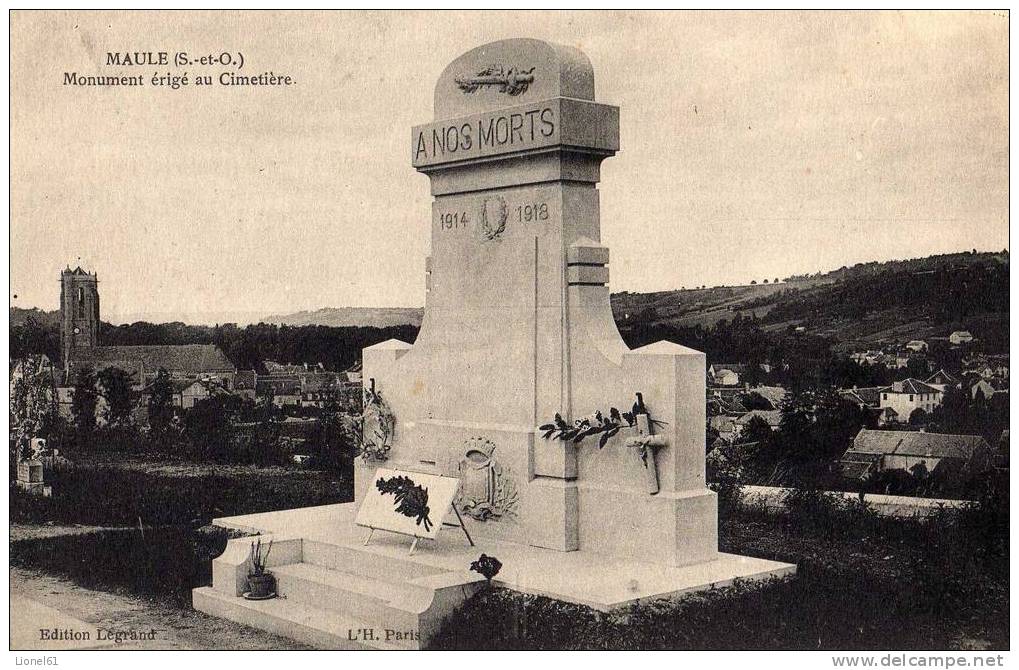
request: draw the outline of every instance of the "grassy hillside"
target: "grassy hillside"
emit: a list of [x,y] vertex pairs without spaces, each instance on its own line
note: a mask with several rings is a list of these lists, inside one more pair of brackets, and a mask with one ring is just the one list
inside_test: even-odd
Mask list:
[[[716,287],[640,294],[623,292],[612,295],[612,307],[619,329],[632,347],[658,339],[670,339],[708,353],[710,360],[785,360],[822,357],[833,351],[867,348],[946,335],[957,329],[970,330],[986,352],[1008,351],[1009,253],[962,253],[899,261],[865,263],[823,274],[790,277],[776,283]],[[263,358],[297,362],[331,361],[335,365],[350,365],[364,345],[390,337],[412,340],[421,319],[421,309],[325,309],[276,318],[282,325],[266,324],[240,329],[230,325],[217,327],[138,323],[124,326],[102,325],[101,340],[104,344],[174,344],[216,342],[243,367],[251,367]],[[58,313],[10,308],[12,357],[41,350],[55,357],[59,344]],[[795,338],[787,335],[801,325],[806,330]],[[733,324],[738,315],[744,323]],[[724,320],[727,328],[716,328]]]
[[783,331],[802,325],[808,334],[826,337],[840,349],[872,346],[947,335],[957,329],[969,329],[991,349],[1007,350],[1009,253],[997,253],[962,253],[883,263],[871,262],[811,276],[790,277],[779,283],[684,290],[642,294],[624,292],[611,296],[616,321],[624,332],[639,323],[679,329],[710,326],[738,315],[756,318],[765,332]]
[[294,326],[317,325],[340,327],[367,326],[379,328],[407,325],[420,326],[423,315],[423,308],[366,308],[347,307],[343,308],[323,308],[312,311],[305,311],[284,315],[267,316],[262,319],[262,323]]

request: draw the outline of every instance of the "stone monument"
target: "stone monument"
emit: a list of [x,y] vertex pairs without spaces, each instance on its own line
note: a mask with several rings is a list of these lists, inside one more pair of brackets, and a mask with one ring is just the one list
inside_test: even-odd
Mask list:
[[[453,61],[440,76],[434,92],[434,121],[412,128],[411,163],[431,181],[431,254],[424,269],[427,292],[424,320],[414,346],[393,340],[363,350],[364,378],[373,382],[397,420],[388,466],[463,477],[462,506],[469,515],[470,533],[564,551],[583,550],[681,565],[713,559],[717,551],[716,497],[704,482],[705,355],[666,341],[630,351],[618,334],[609,303],[609,249],[602,244],[598,185],[601,163],[619,150],[619,108],[596,101],[593,69],[586,55],[575,49],[532,39],[510,39],[478,47]],[[561,416],[568,424],[614,407],[628,411],[640,392],[662,445],[650,452],[661,489],[649,495],[644,458],[626,444],[639,430],[628,422],[602,446],[597,435],[578,443],[545,438],[537,428]]]
[[44,475],[45,469],[42,456],[47,450],[46,440],[39,438],[31,438],[29,449],[25,457],[18,460],[16,485],[18,489],[25,491],[30,494],[48,497],[52,496],[52,487],[46,484]]
[[[599,182],[601,162],[619,150],[619,109],[596,101],[591,62],[578,50],[531,39],[512,39],[481,46],[452,61],[435,85],[434,121],[414,128],[410,136],[412,165],[430,178],[432,196],[431,253],[424,268],[427,297],[422,326],[415,344],[391,340],[364,350],[365,442],[355,466],[355,502],[218,519],[216,525],[270,536],[274,549],[268,565],[277,579],[278,599],[255,603],[242,598],[250,538],[234,539],[213,563],[213,585],[193,590],[195,608],[324,647],[418,648],[426,645],[452,611],[484,585],[485,578],[469,570],[481,554],[497,557],[503,568],[494,579],[502,586],[610,611],[646,599],[682,594],[716,585],[793,573],[795,566],[717,552],[717,496],[705,487],[705,360],[702,353],[665,341],[630,351],[618,334],[609,303],[609,250],[600,243]],[[434,476],[457,478],[444,498]],[[384,640],[357,632],[386,629]],[[379,522],[371,518],[396,514],[405,517]]]

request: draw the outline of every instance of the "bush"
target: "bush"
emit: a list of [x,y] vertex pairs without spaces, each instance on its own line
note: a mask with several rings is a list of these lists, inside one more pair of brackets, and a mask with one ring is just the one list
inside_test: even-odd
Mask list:
[[720,518],[720,551],[796,563],[799,571],[793,579],[738,583],[724,588],[715,588],[678,600],[659,600],[637,604],[623,611],[601,614],[582,606],[500,589],[482,590],[446,621],[431,646],[440,649],[731,649],[951,649],[969,637],[986,641],[995,649],[1009,648],[1009,602],[1007,490],[990,490],[980,508],[960,514],[946,511],[924,520],[879,517],[859,501],[836,498],[816,490],[791,494],[788,513],[765,513],[743,506]]
[[[470,650],[789,650],[812,649],[945,649],[951,640],[955,611],[928,606],[921,582],[901,584],[887,578],[832,565],[805,562],[794,579],[775,579],[765,582],[740,582],[728,587],[712,589],[678,600],[655,600],[603,615],[586,607],[502,589],[490,589],[480,592],[446,621],[431,645],[435,649]],[[1007,647],[1007,629],[1002,643]]]
[[786,521],[791,524],[838,535],[843,537],[852,535],[861,536],[870,532],[875,524],[880,523],[880,517],[860,498],[846,498],[840,495],[816,489],[791,489],[784,498]]
[[179,528],[126,528],[11,542],[10,562],[12,566],[41,570],[67,577],[84,588],[106,590],[125,589],[136,594],[156,597],[181,607],[189,607],[191,603],[191,589],[211,583],[211,560],[222,553],[230,534],[226,529],[211,527],[198,532]]
[[742,503],[743,494],[741,485],[734,477],[720,477],[718,481],[710,483],[708,487],[717,494],[718,504],[718,513],[720,516],[730,514],[738,510]]
[[53,496],[49,498],[28,495],[12,486],[10,492],[11,522],[37,523],[48,522],[104,526],[117,525],[137,525],[140,518],[145,525],[172,525],[200,526],[217,517],[343,502],[352,500],[352,474],[336,479],[327,473],[291,470],[273,473],[205,474],[173,476],[108,466],[72,466],[53,470],[47,482],[53,486]]

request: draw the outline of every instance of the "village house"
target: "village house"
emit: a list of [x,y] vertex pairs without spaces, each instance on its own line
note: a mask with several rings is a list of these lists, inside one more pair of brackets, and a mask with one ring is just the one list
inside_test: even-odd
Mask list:
[[[232,394],[224,388],[218,379],[209,379],[171,379],[171,393],[172,405],[183,410],[191,409],[200,402],[209,398]],[[135,404],[140,407],[147,408],[155,385],[151,383],[144,388],[137,392],[137,399]]]
[[10,378],[12,383],[16,382],[23,379],[35,377],[38,375],[52,375],[54,370],[54,364],[46,354],[38,354],[25,357],[14,361],[11,371]]
[[302,383],[299,377],[293,376],[279,376],[271,377],[259,376],[257,380],[257,393],[259,397],[271,397],[272,403],[278,407],[291,406],[299,406],[301,402],[301,393]]
[[738,432],[735,424],[736,417],[721,415],[719,416],[712,416],[708,418],[708,424],[711,429],[718,433],[718,437],[726,442],[730,443],[735,440]]
[[301,387],[301,394],[300,407],[306,407],[325,408],[333,405],[338,401],[339,393],[339,385],[335,379],[315,379],[304,382]]
[[348,368],[344,373],[347,382],[354,383],[362,383],[362,363],[359,359],[355,364]]
[[777,410],[752,410],[736,419],[735,424],[735,439],[737,439],[746,431],[747,427],[753,419],[758,418],[764,421],[772,431],[777,430],[780,424],[781,418],[781,412]]
[[860,407],[865,407],[876,408],[880,407],[880,394],[882,387],[857,387],[855,386],[851,389],[843,389],[839,391],[840,396]]
[[881,407],[881,394],[883,387],[854,387],[850,389],[839,390],[839,395],[845,400],[863,409],[875,418],[877,427],[899,422],[899,414],[891,407]]
[[785,388],[780,386],[770,386],[762,385],[746,389],[747,396],[755,394],[765,400],[771,407],[766,409],[779,410],[787,392]]
[[876,350],[868,350],[861,352],[855,352],[850,355],[850,359],[861,365],[871,365],[884,364],[884,353]]
[[929,349],[927,343],[921,340],[912,340],[905,344],[905,348],[913,352],[925,352]]
[[723,415],[727,416],[736,417],[740,416],[749,410],[744,406],[734,397],[727,399],[725,397],[713,396],[707,399],[706,404],[707,416],[719,416]]
[[906,422],[915,410],[920,409],[929,414],[933,409],[941,404],[943,394],[941,390],[915,379],[908,378],[881,389],[879,407],[893,409],[898,416],[900,421]]
[[1008,386],[1007,381],[995,378],[989,379],[979,378],[970,388],[970,396],[975,399],[978,394],[982,394],[985,400],[991,400],[996,394],[1008,394]]
[[948,388],[957,386],[960,383],[954,377],[941,368],[923,382],[943,392]]
[[861,429],[850,447],[839,461],[839,469],[844,477],[861,480],[884,470],[902,470],[906,472],[915,472],[920,467],[931,473],[940,465],[980,472],[986,471],[993,466],[993,452],[985,439],[979,436],[938,434],[919,431],[892,431]]
[[708,371],[708,377],[710,382],[715,385],[728,387],[739,386],[742,378],[746,377],[747,371],[747,366],[743,364],[716,363],[709,366]]
[[981,355],[970,357],[963,360],[963,370],[967,373],[971,373],[976,374],[985,379],[998,378],[1007,379],[1009,375],[1008,355]]
[[970,332],[965,330],[953,331],[949,336],[949,342],[954,345],[958,345],[970,343],[975,339]]
[[236,395],[243,399],[255,401],[256,397],[256,392],[257,376],[255,370],[238,370],[235,376],[233,391]]
[[996,355],[987,357],[989,367],[991,367],[993,371],[993,376],[1007,379],[1009,376],[1009,357],[1006,353],[1005,355]]

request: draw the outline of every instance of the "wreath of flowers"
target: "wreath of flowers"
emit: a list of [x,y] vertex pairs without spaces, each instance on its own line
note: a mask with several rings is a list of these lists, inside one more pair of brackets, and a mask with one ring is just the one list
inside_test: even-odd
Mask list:
[[363,456],[366,460],[379,461],[386,461],[392,446],[392,439],[395,427],[395,417],[389,406],[383,398],[380,391],[372,389],[365,389],[363,397],[363,409],[361,413],[353,418],[353,432],[358,448],[357,456]]

